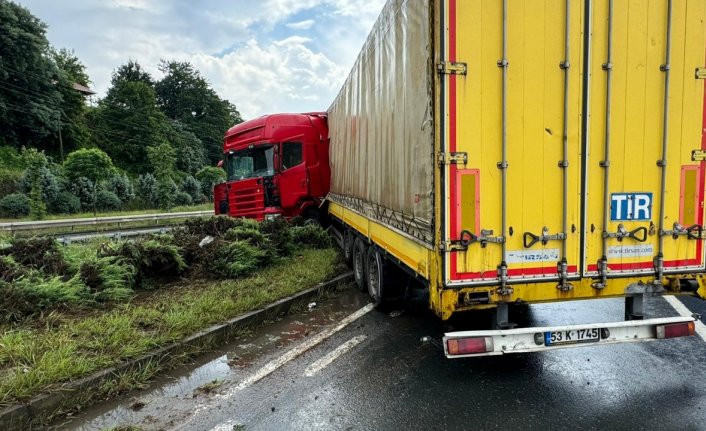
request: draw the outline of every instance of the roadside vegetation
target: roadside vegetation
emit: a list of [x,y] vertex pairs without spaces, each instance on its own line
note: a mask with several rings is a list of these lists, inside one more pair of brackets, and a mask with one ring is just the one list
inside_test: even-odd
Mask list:
[[218,95],[203,75],[188,62],[164,60],[155,66],[159,71],[155,77],[136,61],[126,59],[124,64],[105,65],[114,68],[107,91],[98,99],[90,89],[91,81],[84,65],[72,50],[54,48],[47,37],[47,26],[26,8],[12,1],[0,0],[0,60],[0,185],[0,218],[9,219],[29,218],[39,220],[55,215],[141,210],[169,210],[176,206],[198,205],[212,201],[213,186],[225,179],[225,173],[214,165],[222,158],[224,132],[230,127],[243,121],[236,106]]
[[[294,225],[279,221],[261,223],[224,217],[190,220],[171,234],[118,243],[92,243],[63,247],[50,239],[5,238],[0,248],[0,404],[10,404],[27,399],[41,392],[59,388],[61,384],[146,353],[151,350],[181,339],[209,326],[325,281],[341,271],[342,266],[326,232],[318,226]],[[123,391],[144,383],[160,369],[157,364],[126,376],[116,376],[101,388],[103,395]]]

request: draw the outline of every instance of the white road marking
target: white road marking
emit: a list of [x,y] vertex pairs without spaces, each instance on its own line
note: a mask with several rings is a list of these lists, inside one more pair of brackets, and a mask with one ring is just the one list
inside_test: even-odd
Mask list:
[[[681,301],[674,296],[670,295],[666,295],[662,297],[682,316],[687,317],[691,317],[694,313],[687,308]],[[704,341],[706,341],[706,326],[702,321],[698,320],[695,323],[695,331],[698,336]]]
[[311,377],[333,362],[339,357],[349,351],[367,338],[367,335],[359,335],[347,341],[307,367],[304,373],[306,377]]
[[[268,363],[255,373],[251,375],[236,386],[226,392],[215,395],[211,401],[219,399],[224,400],[231,398],[241,390],[247,388],[270,374],[290,361],[294,359],[312,348],[343,329],[348,325],[369,312],[373,309],[373,304],[368,304],[340,321],[337,325],[314,335],[296,347],[288,351],[277,359],[273,360]],[[209,408],[209,404],[202,404],[195,408],[191,417],[180,424],[180,428],[196,419],[199,414]],[[233,424],[232,420],[219,424],[210,431],[222,431],[228,429],[232,429]]]

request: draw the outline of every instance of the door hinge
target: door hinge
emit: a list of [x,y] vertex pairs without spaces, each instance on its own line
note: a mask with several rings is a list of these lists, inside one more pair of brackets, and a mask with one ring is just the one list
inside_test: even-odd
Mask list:
[[464,165],[468,163],[468,156],[466,152],[450,152],[446,153],[439,153],[439,165],[460,164],[464,164]]
[[442,241],[440,245],[440,252],[443,253],[447,252],[466,251],[468,250],[468,244],[464,245],[461,241],[455,240],[450,241]]
[[696,68],[695,74],[695,78],[698,79],[706,79],[706,68]]
[[445,74],[466,75],[467,73],[467,64],[459,62],[443,62],[437,64],[437,71],[441,74]]
[[697,161],[701,162],[702,161],[706,161],[706,150],[693,150],[691,156],[691,160],[693,161]]

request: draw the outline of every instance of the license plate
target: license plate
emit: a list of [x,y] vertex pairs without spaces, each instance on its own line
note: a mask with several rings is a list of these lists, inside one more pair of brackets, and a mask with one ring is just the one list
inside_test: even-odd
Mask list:
[[550,331],[544,333],[545,339],[545,345],[550,346],[550,345],[571,344],[597,342],[600,340],[600,328],[590,328],[588,329],[578,329],[559,331]]

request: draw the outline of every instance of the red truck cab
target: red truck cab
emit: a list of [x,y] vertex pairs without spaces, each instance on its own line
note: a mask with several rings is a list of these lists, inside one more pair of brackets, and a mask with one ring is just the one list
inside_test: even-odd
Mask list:
[[329,140],[326,113],[306,113],[302,114],[276,114],[263,116],[237,125],[229,129],[224,138],[224,167],[227,174],[227,181],[216,186],[214,190],[215,213],[264,220],[282,216],[288,219],[297,215],[319,222],[325,213],[318,208],[329,190],[330,182],[329,153]]

